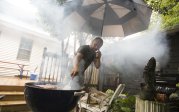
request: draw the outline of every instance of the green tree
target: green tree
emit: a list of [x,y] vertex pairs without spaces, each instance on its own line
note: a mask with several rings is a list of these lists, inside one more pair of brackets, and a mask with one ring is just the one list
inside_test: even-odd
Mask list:
[[163,29],[167,29],[175,26],[179,24],[179,0],[145,0],[145,1],[153,10],[153,11],[158,13],[161,17],[163,22],[162,23],[162,27]]

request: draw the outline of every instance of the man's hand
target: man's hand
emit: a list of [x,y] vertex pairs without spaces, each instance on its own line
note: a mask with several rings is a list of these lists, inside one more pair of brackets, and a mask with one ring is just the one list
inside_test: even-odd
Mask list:
[[78,73],[79,72],[77,67],[74,67],[72,70],[71,74],[72,80]]
[[101,53],[98,49],[96,52],[96,58],[94,60],[95,67],[98,69],[100,67],[100,63]]
[[98,49],[96,52],[96,58],[101,58],[101,53]]

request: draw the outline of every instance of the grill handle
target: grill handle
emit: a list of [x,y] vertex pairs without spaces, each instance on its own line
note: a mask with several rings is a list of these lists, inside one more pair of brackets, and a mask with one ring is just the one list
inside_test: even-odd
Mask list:
[[80,96],[85,95],[86,92],[84,91],[80,91],[82,92],[74,92],[74,96]]

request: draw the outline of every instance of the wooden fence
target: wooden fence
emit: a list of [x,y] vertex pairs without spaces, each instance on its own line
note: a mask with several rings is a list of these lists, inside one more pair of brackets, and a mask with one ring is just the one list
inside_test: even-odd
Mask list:
[[135,112],[169,112],[169,106],[165,103],[161,103],[154,101],[143,100],[138,97],[136,97],[136,101]]

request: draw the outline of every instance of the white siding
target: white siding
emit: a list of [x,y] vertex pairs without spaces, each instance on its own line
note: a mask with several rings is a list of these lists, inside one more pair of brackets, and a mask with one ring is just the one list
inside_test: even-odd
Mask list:
[[[50,37],[46,35],[41,34],[37,32],[31,31],[28,29],[23,28],[9,24],[3,23],[1,24],[2,21],[0,21],[0,56],[0,60],[7,61],[19,62],[22,63],[31,65],[27,68],[31,70],[29,71],[34,71],[34,70],[38,65],[38,68],[36,72],[39,73],[40,67],[41,64],[44,47],[47,47],[47,51],[53,52],[56,53],[59,51],[60,46],[60,42],[56,41]],[[31,52],[30,61],[21,61],[16,59],[21,39],[21,37],[28,38],[33,40],[32,50]],[[17,71],[14,73],[18,75],[19,72]],[[1,71],[3,71],[2,69]],[[1,72],[0,74],[1,76]],[[13,73],[12,75],[14,75]]]
[[17,34],[8,32],[4,30],[4,31],[1,32],[1,36],[0,41],[1,45],[0,43],[0,55],[1,53],[0,57],[0,60],[16,60],[18,50],[19,44],[20,39]]

